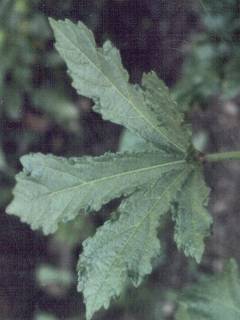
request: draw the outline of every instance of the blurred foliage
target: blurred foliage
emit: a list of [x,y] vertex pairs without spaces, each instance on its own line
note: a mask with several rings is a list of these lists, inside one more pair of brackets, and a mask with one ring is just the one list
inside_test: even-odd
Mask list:
[[[71,101],[70,90],[65,84],[67,80],[62,71],[62,61],[50,47],[51,42],[51,34],[46,17],[36,10],[36,0],[29,5],[29,1],[21,0],[2,0],[0,10],[0,52],[1,62],[0,77],[1,107],[1,113],[14,120],[20,119],[23,115],[25,105],[30,105],[33,109],[36,105],[51,115],[55,122],[60,118],[77,120],[77,111]],[[51,104],[54,99],[58,109],[58,114],[52,114],[51,109],[55,106]],[[57,102],[55,98],[60,92],[61,94]],[[51,90],[44,91],[45,87],[51,88]],[[41,102],[40,95],[46,99]],[[63,100],[59,99],[64,93]]]
[[[37,294],[31,291],[33,280],[30,272],[26,283],[22,275],[27,271],[20,265],[26,240],[29,246],[36,242],[37,235],[28,238],[29,231],[19,222],[4,215],[4,208],[10,200],[12,188],[15,182],[13,177],[19,168],[19,158],[24,154],[36,150],[58,154],[73,155],[81,154],[84,150],[81,123],[81,102],[72,89],[69,77],[67,75],[63,62],[53,47],[52,33],[49,26],[47,17],[52,16],[59,18],[68,17],[76,20],[83,19],[94,29],[98,22],[104,1],[93,1],[90,5],[81,0],[76,6],[76,1],[52,1],[32,0],[0,0],[0,147],[0,209],[2,226],[1,233],[8,232],[7,240],[1,242],[2,254],[1,259],[7,261],[8,257],[16,255],[17,273],[12,275],[11,270],[5,277],[6,289],[2,283],[3,290],[14,291],[15,287],[20,290],[21,283],[24,282],[24,289],[21,295],[14,298],[14,306],[9,312],[8,319],[27,319],[31,311],[27,296]],[[55,288],[57,297],[57,288],[65,285],[67,278],[71,273],[56,265],[54,269],[48,260],[45,266],[40,265],[37,269],[36,278],[40,290],[41,284],[45,283],[45,287]],[[76,220],[72,229],[66,226],[64,230],[60,229],[56,236],[62,245],[68,242],[69,250],[74,250],[76,243],[76,239],[82,239],[84,226],[82,221]],[[27,270],[32,268],[33,257],[38,254],[30,251],[24,259],[28,265]],[[6,293],[6,299],[10,299],[11,293]],[[20,239],[16,248],[16,237]],[[5,318],[1,311],[0,318]],[[95,14],[89,16],[90,11]],[[88,221],[89,227],[93,225]],[[68,287],[73,282],[68,282]],[[47,291],[42,295],[48,295]]]
[[55,240],[59,242],[69,246],[70,248],[74,248],[91,234],[93,233],[94,227],[92,221],[86,216],[77,216],[75,219],[69,222],[65,223],[61,223],[58,229],[54,235],[52,236],[56,239]]
[[[50,314],[44,313],[40,313],[36,315],[34,319],[35,320],[60,320],[60,319],[55,317]],[[79,318],[64,318],[64,320],[79,320]]]
[[239,304],[240,294],[240,283],[238,265],[232,258],[225,266],[224,271],[211,276],[201,275],[198,280],[198,282],[187,289],[183,290],[183,293],[180,298],[179,306],[176,317],[177,320],[189,320],[194,319],[199,320],[203,320],[207,319],[212,320],[223,320],[227,319],[232,320],[238,319],[240,311]]
[[196,103],[205,104],[211,96],[221,96],[225,99],[230,99],[235,97],[239,94],[240,90],[240,21],[239,17],[240,13],[240,4],[239,0],[230,0],[226,1],[212,0],[198,0],[201,7],[201,15],[202,29],[189,44],[185,51],[187,56],[183,66],[182,76],[178,84],[175,89],[179,100],[184,104],[192,105]]
[[34,320],[58,320],[57,318],[49,314],[44,313],[40,313],[35,316]]
[[48,265],[39,265],[36,274],[37,283],[38,282],[41,287],[50,286],[54,284],[54,285],[58,285],[66,287],[69,287],[73,281],[73,275],[69,272],[65,270],[60,270],[57,268],[52,267]]
[[0,107],[0,167],[1,189],[0,204],[5,205],[11,194],[6,194],[10,189],[13,183],[13,176],[17,166],[17,159],[23,154],[43,142],[49,131],[55,125],[59,125],[65,130],[75,132],[75,135],[80,135],[79,120],[79,110],[75,104],[76,99],[71,89],[70,82],[65,74],[63,64],[61,60],[52,48],[52,35],[47,20],[38,7],[41,1],[11,0],[1,0],[0,5]]

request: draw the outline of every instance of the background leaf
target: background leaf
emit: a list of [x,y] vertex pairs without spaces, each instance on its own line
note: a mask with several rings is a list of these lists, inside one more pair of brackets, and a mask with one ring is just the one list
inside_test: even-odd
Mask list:
[[78,111],[75,105],[68,99],[59,91],[55,89],[41,88],[33,92],[33,101],[35,108],[42,110],[58,123],[63,126],[75,128],[77,127],[78,116]]
[[186,320],[190,319],[203,320],[227,320],[236,320],[240,318],[240,280],[237,265],[232,259],[227,265],[224,271],[220,274],[210,277],[205,277],[191,288],[186,291],[182,298],[179,310],[176,317],[177,320]]

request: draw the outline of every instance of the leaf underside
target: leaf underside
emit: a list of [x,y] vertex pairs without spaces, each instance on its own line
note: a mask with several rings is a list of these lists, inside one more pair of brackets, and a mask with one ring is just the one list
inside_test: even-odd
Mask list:
[[23,222],[29,223],[33,229],[42,228],[45,234],[54,232],[60,222],[64,222],[74,219],[81,209],[88,211],[97,211],[105,204],[113,199],[131,194],[138,188],[147,183],[155,180],[161,177],[163,173],[170,171],[177,167],[181,168],[184,164],[184,160],[160,151],[155,152],[106,154],[99,157],[87,157],[66,159],[50,155],[36,154],[32,154],[22,157],[21,161],[23,166],[23,171],[16,176],[17,184],[14,190],[14,199],[7,209],[7,212],[19,216]]
[[183,116],[165,85],[153,72],[144,75],[141,86],[130,84],[127,71],[123,68],[119,52],[107,41],[102,48],[97,48],[92,32],[80,22],[76,25],[68,20],[59,22],[49,19],[56,38],[56,48],[65,61],[77,92],[92,99],[95,104],[94,109],[102,114],[103,118],[124,126],[135,135],[139,135],[142,139],[137,152],[108,153],[100,157],[64,158],[51,155],[31,154],[20,158],[24,170],[16,176],[17,182],[14,192],[14,199],[7,209],[8,213],[16,215],[23,221],[31,225],[32,229],[42,229],[45,234],[54,232],[60,223],[73,219],[81,212],[98,211],[103,205],[116,198],[124,198],[118,210],[118,219],[108,221],[96,231],[96,235],[85,241],[78,265],[79,290],[83,292],[87,310],[87,318],[90,319],[94,313],[102,307],[108,308],[111,298],[117,297],[122,291],[129,280],[137,287],[145,276],[151,272],[151,261],[162,252],[157,234],[161,216],[174,206],[173,216],[176,224],[175,239],[179,248],[183,249],[186,255],[192,256],[199,262],[203,252],[203,242],[211,222],[205,208],[208,191],[204,183],[202,173],[198,167],[187,161],[191,135],[183,120]]
[[209,193],[209,189],[205,184],[201,170],[194,169],[189,175],[179,195],[178,200],[177,207],[174,211],[173,218],[175,221],[175,232],[174,237],[179,249],[183,249],[186,256],[194,257],[199,264],[204,250],[204,239],[209,233],[209,229],[212,222],[212,219],[205,207],[207,203]]
[[[109,41],[105,42],[102,48],[97,48],[92,32],[82,23],[75,24],[68,20],[62,21],[57,21],[50,19],[56,40],[56,48],[67,64],[69,73],[73,80],[73,85],[79,94],[92,98],[95,103],[94,110],[102,114],[103,118],[124,126],[130,130],[136,133],[146,140],[165,150],[173,150],[184,153],[189,145],[189,140],[182,124],[183,120],[182,115],[178,112],[174,102],[170,97],[168,90],[161,80],[153,73],[144,76],[145,88],[142,89],[138,86],[129,84],[129,76],[126,70],[123,68],[120,55],[117,49],[113,47]],[[149,88],[149,82],[151,86],[151,91]],[[154,92],[153,100],[151,97]]]
[[99,228],[94,237],[86,240],[83,244],[83,253],[81,254],[78,266],[79,276],[79,284],[78,289],[83,292],[85,301],[87,308],[87,319],[90,319],[95,312],[103,306],[109,308],[110,299],[119,295],[123,290],[129,278],[135,286],[139,285],[145,275],[150,273],[152,269],[151,264],[152,259],[160,254],[160,244],[157,235],[157,230],[160,218],[169,208],[172,200],[181,186],[189,171],[186,168],[178,170],[173,170],[169,173],[164,174],[160,180],[146,186],[146,188],[136,193],[123,201],[119,209],[120,216],[118,220],[114,221],[107,221],[103,226]]

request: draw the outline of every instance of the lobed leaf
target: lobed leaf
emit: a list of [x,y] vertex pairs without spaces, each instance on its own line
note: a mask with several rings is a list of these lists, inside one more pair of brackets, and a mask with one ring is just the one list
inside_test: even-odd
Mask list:
[[[102,206],[113,199],[125,196],[118,211],[119,215],[118,219],[108,221],[98,229],[94,237],[86,240],[83,245],[83,253],[80,257],[78,265],[79,284],[78,289],[83,292],[87,310],[87,318],[90,319],[94,313],[102,307],[108,308],[111,298],[117,297],[123,290],[129,279],[137,287],[145,276],[152,271],[151,261],[161,252],[157,235],[160,218],[174,202],[175,239],[179,248],[183,249],[186,255],[194,257],[199,263],[204,249],[204,238],[208,234],[211,220],[205,208],[209,191],[204,182],[200,169],[187,160],[192,155],[188,153],[190,141],[189,129],[183,123],[183,114],[179,110],[165,85],[154,72],[144,75],[141,86],[130,84],[128,74],[122,65],[119,52],[107,41],[101,49],[97,47],[92,33],[80,21],[77,25],[67,20],[58,22],[50,19],[56,39],[56,47],[66,62],[75,87],[79,93],[93,99],[96,111],[102,114],[103,118],[125,126],[134,134],[138,134],[144,140],[138,140],[138,146],[133,146],[134,137],[128,136],[125,148],[136,150],[131,153],[126,152],[114,154],[109,153],[99,157],[63,158],[51,155],[31,154],[21,158],[23,171],[16,176],[17,182],[14,192],[14,199],[7,209],[8,213],[17,215],[34,229],[40,228],[47,234],[55,231],[60,223],[74,219],[82,209],[86,212],[99,210]],[[75,113],[70,105],[59,117],[59,122],[66,118],[72,119]],[[187,319],[190,307],[183,303],[178,315]],[[234,313],[237,308],[231,308]]]
[[[119,53],[108,40],[101,48],[97,48],[92,32],[82,23],[75,24],[68,20],[62,21],[56,21],[50,18],[50,22],[54,32],[56,40],[56,48],[67,64],[69,72],[73,80],[73,85],[79,94],[92,98],[95,103],[94,110],[102,114],[103,118],[124,126],[130,130],[136,133],[146,140],[166,150],[174,150],[184,154],[190,141],[182,134],[183,129],[178,121],[174,121],[174,128],[170,128],[167,124],[172,110],[176,105],[169,97],[169,92],[162,89],[160,97],[155,89],[154,92],[154,98],[158,105],[162,105],[162,109],[158,112],[156,109],[151,107],[146,99],[144,91],[140,87],[129,84],[129,76],[127,72],[123,67]],[[168,104],[174,103],[174,107]]]
[[155,152],[147,152],[115,154],[108,154],[98,157],[87,157],[66,159],[50,155],[36,154],[32,154],[22,157],[21,160],[23,167],[23,171],[16,176],[17,184],[14,190],[14,199],[7,209],[7,212],[19,216],[23,222],[29,223],[33,229],[42,228],[45,234],[53,232],[57,229],[59,222],[65,222],[74,218],[79,212],[82,209],[89,211],[99,210],[103,205],[113,199],[124,195],[128,195],[145,184],[155,180],[162,176],[162,174],[184,165],[185,161],[175,155],[169,155],[160,151]]
[[94,237],[86,240],[83,244],[83,252],[80,258],[78,266],[79,276],[79,284],[78,289],[83,292],[87,310],[87,319],[90,319],[94,313],[102,307],[108,308],[111,298],[119,295],[130,278],[135,286],[139,285],[145,275],[150,273],[152,269],[151,262],[153,258],[160,254],[160,244],[157,235],[157,230],[160,218],[169,208],[171,202],[174,198],[185,178],[189,169],[185,167],[181,169],[177,169],[165,174],[158,180],[147,186],[142,190],[135,193],[123,201],[119,209],[120,215],[119,219],[114,221],[108,221],[101,227],[97,231]]
[[180,306],[176,318],[178,320],[186,320],[190,319],[199,320],[236,320],[240,319],[240,279],[236,262],[232,260],[227,265],[223,273],[210,277],[205,277],[191,288],[187,289],[180,300]]

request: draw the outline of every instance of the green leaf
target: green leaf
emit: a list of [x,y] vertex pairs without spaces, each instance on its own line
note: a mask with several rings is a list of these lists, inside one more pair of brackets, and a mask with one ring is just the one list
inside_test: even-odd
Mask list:
[[191,320],[187,307],[187,305],[183,302],[179,303],[179,304],[176,316],[176,320]]
[[4,91],[3,107],[6,114],[9,118],[14,120],[18,120],[21,116],[22,94],[21,96],[22,92],[15,86],[11,85],[11,87],[5,87],[3,93]]
[[173,218],[175,221],[175,240],[179,249],[183,249],[186,256],[191,256],[195,258],[197,262],[200,262],[204,249],[204,239],[209,233],[209,229],[212,222],[212,219],[205,207],[207,203],[209,191],[203,179],[202,171],[196,167],[191,173],[185,183],[179,195],[177,208],[174,213]]
[[140,284],[144,276],[152,271],[151,260],[160,254],[160,244],[157,235],[157,230],[160,218],[169,208],[171,202],[180,188],[186,176],[189,169],[185,167],[165,174],[161,179],[149,185],[143,190],[136,193],[123,201],[119,209],[120,215],[118,220],[108,221],[101,227],[98,230],[94,237],[87,239],[83,244],[83,253],[80,257],[78,266],[79,274],[79,284],[78,289],[83,292],[87,310],[87,319],[90,319],[94,313],[102,307],[108,308],[111,298],[119,295],[130,278],[136,287]]
[[151,108],[151,102],[145,92],[138,86],[129,84],[129,77],[127,71],[123,68],[119,53],[108,40],[101,48],[97,48],[92,32],[80,21],[77,25],[67,20],[57,22],[50,18],[50,22],[55,34],[56,42],[56,48],[67,64],[69,72],[73,80],[73,85],[80,94],[92,98],[95,103],[95,111],[101,113],[104,119],[123,125],[130,130],[136,133],[146,140],[162,148],[185,152],[189,142],[183,134],[178,134],[185,129],[179,127],[177,121],[174,122],[174,128],[170,128],[166,125],[169,119],[168,111],[172,110],[175,106],[170,106],[167,104],[172,102],[166,89],[162,89],[159,101],[158,87],[154,88],[154,100],[165,109],[163,113],[157,112],[156,108]]
[[54,316],[46,313],[40,313],[38,314],[34,317],[34,320],[57,320],[59,319]]
[[148,143],[140,137],[132,133],[131,131],[127,130],[123,130],[120,140],[119,144],[119,148],[118,148],[120,152],[130,151],[136,151],[153,150],[159,150],[150,143]]
[[174,155],[169,155],[163,152],[159,151],[155,152],[112,154],[108,154],[98,157],[87,157],[66,159],[50,155],[32,154],[22,157],[21,160],[24,170],[16,176],[17,184],[14,190],[14,199],[7,209],[7,212],[19,216],[23,222],[29,223],[33,229],[42,228],[46,234],[56,231],[59,222],[65,222],[72,219],[78,214],[80,209],[88,211],[98,210],[106,203],[115,198],[131,193],[141,186],[147,183],[157,179],[164,173],[183,166],[186,161]]
[[158,120],[161,125],[166,128],[168,136],[174,138],[177,134],[182,141],[182,142],[186,147],[190,144],[191,136],[191,132],[184,122],[184,114],[179,107],[170,92],[168,88],[162,80],[158,78],[155,72],[151,72],[143,75],[142,86],[144,90],[144,95],[146,104],[148,108],[154,110],[157,114],[161,116]]
[[55,267],[52,266],[47,264],[43,264],[38,266],[36,272],[36,280],[38,284],[40,287],[44,287],[48,286],[55,285],[61,286],[67,288],[74,282],[74,278],[72,273],[68,270],[63,269]]
[[205,277],[191,288],[187,290],[180,300],[180,307],[177,313],[176,320],[186,320],[190,319],[199,320],[236,320],[240,319],[240,281],[238,269],[236,264],[232,259],[225,268],[224,272],[211,277]]

